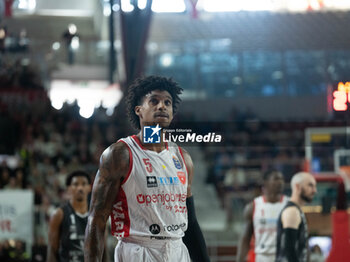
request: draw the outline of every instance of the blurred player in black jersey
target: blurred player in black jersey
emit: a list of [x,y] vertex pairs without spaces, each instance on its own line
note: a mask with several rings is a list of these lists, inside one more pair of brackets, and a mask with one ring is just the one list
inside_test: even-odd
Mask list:
[[84,237],[88,214],[88,195],[91,191],[90,180],[90,176],[86,173],[82,171],[75,171],[68,175],[66,180],[66,184],[69,194],[69,202],[68,202],[56,210],[54,214],[51,216],[49,228],[49,240],[47,261],[50,262],[84,262]]
[[291,181],[292,195],[290,200],[281,212],[277,226],[277,247],[276,262],[308,262],[308,230],[306,218],[301,208],[306,203],[310,203],[317,191],[315,178],[309,173],[303,172],[299,172],[293,176]]

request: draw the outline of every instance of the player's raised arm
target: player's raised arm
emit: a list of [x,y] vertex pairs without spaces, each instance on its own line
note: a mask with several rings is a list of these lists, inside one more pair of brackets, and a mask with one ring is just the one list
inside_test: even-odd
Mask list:
[[96,261],[94,262],[101,261],[104,248],[104,236],[106,223],[112,209],[114,201],[119,191],[121,183],[128,171],[129,167],[129,152],[126,145],[122,141],[111,146],[105,150],[101,157],[99,169],[98,171],[93,185],[90,209],[85,236],[85,262]]
[[250,202],[245,208],[244,212],[245,224],[243,233],[239,242],[237,253],[237,262],[244,262],[249,251],[251,238],[254,232],[253,221],[253,212],[254,206],[253,202]]
[[193,163],[191,158],[188,152],[181,148],[183,154],[184,160],[187,168],[188,174],[188,180],[187,197],[186,202],[188,213],[188,228],[183,239],[183,241],[187,247],[192,261],[197,262],[205,262],[210,261],[208,255],[205,241],[201,230],[198,223],[195,212],[193,196],[192,197],[191,187],[193,179],[194,173]]

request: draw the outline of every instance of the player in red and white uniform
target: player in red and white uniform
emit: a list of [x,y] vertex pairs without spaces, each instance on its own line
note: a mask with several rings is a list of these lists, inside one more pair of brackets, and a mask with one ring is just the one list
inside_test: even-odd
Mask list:
[[190,155],[174,143],[165,143],[161,138],[160,143],[148,143],[143,139],[151,127],[151,136],[160,132],[160,128],[169,127],[180,100],[179,95],[183,91],[174,80],[163,77],[151,76],[138,79],[130,86],[127,101],[127,110],[132,124],[141,131],[138,134],[121,139],[116,143],[107,148],[101,157],[100,166],[93,187],[91,205],[85,239],[85,262],[101,260],[103,251],[105,226],[109,216],[111,217],[112,233],[119,241],[115,251],[115,262],[143,261],[162,262],[190,262],[190,260],[204,262],[209,261],[204,239],[195,215],[191,186],[193,178],[193,165]]
[[284,185],[283,175],[279,172],[275,170],[266,171],[263,176],[264,183],[263,190],[263,195],[256,198],[246,206],[244,213],[246,223],[243,235],[239,243],[237,257],[237,262],[244,262],[250,247],[250,242],[253,235],[254,235],[254,242],[255,262],[275,262],[276,246],[277,224],[278,218],[281,211],[288,201],[288,197],[282,194]]

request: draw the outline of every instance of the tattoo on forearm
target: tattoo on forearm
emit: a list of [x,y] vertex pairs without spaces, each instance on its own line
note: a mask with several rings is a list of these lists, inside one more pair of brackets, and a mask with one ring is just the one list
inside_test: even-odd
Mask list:
[[120,179],[128,168],[129,156],[125,154],[125,149],[119,145],[107,151],[102,157],[99,170],[96,176],[93,188],[92,197],[91,208],[89,216],[85,239],[85,262],[92,261],[101,261],[104,248],[104,236],[106,223],[111,211],[113,203],[119,190],[120,183]]

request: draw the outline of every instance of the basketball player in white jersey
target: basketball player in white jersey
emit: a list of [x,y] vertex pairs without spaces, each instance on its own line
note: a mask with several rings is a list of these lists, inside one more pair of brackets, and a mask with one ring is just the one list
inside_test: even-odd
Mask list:
[[256,262],[274,262],[276,253],[276,243],[277,221],[281,211],[288,201],[288,198],[282,194],[284,186],[284,181],[283,176],[279,171],[273,170],[269,170],[263,174],[264,185],[263,188],[263,195],[256,198],[246,206],[244,213],[246,222],[244,232],[239,243],[237,257],[237,262],[244,262],[250,247],[251,238],[254,234],[255,241],[255,245],[254,249]]
[[127,101],[127,111],[132,124],[141,131],[138,134],[121,139],[105,150],[101,157],[100,166],[93,185],[91,205],[85,239],[85,262],[96,261],[101,261],[104,244],[104,231],[108,217],[111,216],[112,234],[119,240],[115,250],[115,262],[145,261],[154,262],[190,262],[190,258],[196,262],[205,262],[209,260],[204,239],[195,215],[191,186],[193,178],[193,164],[189,154],[175,144],[162,141],[158,143],[146,143],[143,139],[146,128],[152,128],[152,134],[158,132],[159,128],[169,127],[180,100],[179,95],[183,90],[171,79],[155,76],[151,76],[138,79],[130,86]]

